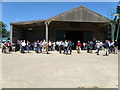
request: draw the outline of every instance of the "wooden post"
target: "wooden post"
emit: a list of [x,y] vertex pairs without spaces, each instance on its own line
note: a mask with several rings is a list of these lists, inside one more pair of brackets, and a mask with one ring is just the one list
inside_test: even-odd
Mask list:
[[48,41],[48,23],[49,22],[45,21],[45,29],[46,35],[45,33],[46,41],[47,43]]
[[46,42],[48,42],[49,38],[49,27],[50,21],[45,21],[45,26],[46,34],[45,38],[46,36]]
[[119,17],[118,27],[117,32],[116,39],[117,41],[119,37],[120,25],[120,15]]
[[12,45],[13,39],[13,25],[10,25],[10,41]]

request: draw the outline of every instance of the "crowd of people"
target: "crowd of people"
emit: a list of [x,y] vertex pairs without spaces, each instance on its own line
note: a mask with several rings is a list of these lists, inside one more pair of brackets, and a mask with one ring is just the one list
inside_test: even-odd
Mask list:
[[38,40],[31,43],[31,42],[23,40],[19,41],[18,43],[14,43],[6,42],[2,43],[2,53],[4,53],[9,54],[11,50],[12,51],[14,52],[18,50],[20,51],[20,52],[24,54],[26,50],[29,54],[30,52],[30,50],[34,50],[37,53],[48,54],[52,51],[57,51],[61,54],[71,55],[72,53],[72,51],[75,45],[76,49],[76,50],[78,54],[81,53],[81,50],[86,50],[88,54],[89,53],[93,53],[93,50],[96,50],[96,55],[100,55],[100,51],[104,49],[104,55],[102,56],[107,56],[112,53],[113,54],[117,54],[118,52],[118,43],[116,39],[114,42],[114,40],[110,42],[109,40],[105,40],[105,42],[99,41],[100,40],[94,41],[89,41],[85,43],[86,42],[81,43],[79,39],[76,44],[75,42],[74,44],[71,40],[59,41],[51,41],[47,42],[44,40]]
[[69,40],[68,42],[67,40],[63,42],[64,41],[55,41],[57,42],[52,41],[46,42],[45,40],[41,41],[43,40],[39,41],[41,40],[34,41],[33,43],[28,42],[30,41],[25,42],[25,40],[21,40],[19,44],[20,45],[20,49],[21,53],[26,53],[24,52],[26,49],[29,54],[29,50],[33,50],[37,53],[43,53],[43,54],[47,53],[47,54],[51,51],[55,51],[56,50],[60,52],[58,53],[62,53],[62,52],[63,50],[64,52],[63,51],[64,54],[68,54],[69,50],[71,55],[72,51],[72,42]]

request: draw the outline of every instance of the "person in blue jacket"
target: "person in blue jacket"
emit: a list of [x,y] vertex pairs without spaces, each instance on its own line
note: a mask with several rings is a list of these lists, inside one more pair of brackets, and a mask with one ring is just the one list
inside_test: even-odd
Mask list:
[[109,40],[106,40],[104,44],[103,43],[104,51],[104,55],[102,56],[108,56],[109,54],[109,42],[108,44]]

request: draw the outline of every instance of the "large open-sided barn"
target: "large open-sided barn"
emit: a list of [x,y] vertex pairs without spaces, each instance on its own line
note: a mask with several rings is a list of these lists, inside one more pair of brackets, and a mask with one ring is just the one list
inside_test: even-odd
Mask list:
[[11,34],[10,36],[11,42],[15,42],[18,40],[27,40],[31,41],[40,40],[46,39],[46,41],[51,40],[55,40],[53,41],[60,40],[71,40],[74,42],[78,40],[82,41],[81,42],[95,39],[104,40],[106,37],[107,32],[108,28],[108,25],[109,19],[108,19],[101,15],[96,13],[95,12],[88,9],[82,6],[78,7],[60,14],[52,17],[48,19],[40,20],[27,21],[23,22],[18,22],[12,23],[10,24],[11,28]]

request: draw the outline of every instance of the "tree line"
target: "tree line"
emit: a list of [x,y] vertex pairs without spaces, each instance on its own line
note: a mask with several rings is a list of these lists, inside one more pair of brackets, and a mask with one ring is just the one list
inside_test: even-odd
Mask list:
[[0,21],[0,35],[3,37],[8,37],[9,39],[10,35],[10,31],[9,31],[5,28],[8,26],[4,23],[2,22],[4,21]]

